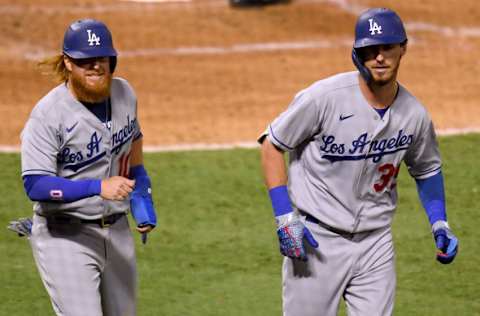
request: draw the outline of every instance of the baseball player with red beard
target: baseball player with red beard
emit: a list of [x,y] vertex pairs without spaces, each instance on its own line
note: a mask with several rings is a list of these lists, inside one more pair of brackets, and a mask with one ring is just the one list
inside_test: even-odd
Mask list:
[[[457,254],[458,241],[447,224],[444,189],[441,162],[432,121],[423,105],[396,80],[400,62],[407,50],[407,38],[401,18],[391,10],[383,8],[369,9],[359,16],[356,24],[352,58],[358,71],[338,74],[315,83],[297,94],[287,110],[275,119],[260,138],[263,169],[276,220],[281,253],[285,256],[283,267],[283,309],[286,316],[336,316],[341,297],[345,298],[348,314],[352,316],[384,316],[393,314],[396,279],[391,225],[397,201],[396,180],[401,162],[405,162],[409,173],[416,181],[420,199],[427,213],[437,250],[437,260],[444,265],[452,262]],[[284,151],[289,153],[288,176],[284,161]]]
[[143,165],[142,136],[137,116],[137,100],[133,90],[126,80],[113,76],[117,61],[117,53],[114,48],[110,31],[104,23],[90,19],[73,22],[65,32],[62,54],[47,60],[42,64],[50,67],[62,82],[39,101],[34,108],[22,132],[21,141],[22,176],[27,195],[34,202],[34,214],[30,240],[37,267],[56,314],[65,316],[96,315],[136,315],[136,269],[134,244],[126,215],[130,208],[138,230],[145,237],[156,225],[156,216],[152,201],[150,180]]

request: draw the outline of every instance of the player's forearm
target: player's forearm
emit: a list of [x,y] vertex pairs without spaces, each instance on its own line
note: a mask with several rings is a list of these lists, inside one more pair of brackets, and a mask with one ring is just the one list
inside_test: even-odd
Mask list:
[[78,180],[70,180],[60,177],[41,175],[24,176],[24,184],[25,190],[28,196],[32,201],[49,202],[64,202],[68,203],[96,195],[99,195],[101,191],[101,180],[94,179]]
[[[283,216],[292,212],[292,204],[289,197],[287,186],[287,176],[283,152],[279,150],[266,138],[262,144],[261,157],[262,155],[262,166],[266,185],[269,191],[269,196],[271,201],[274,214],[277,219]],[[280,224],[278,219],[276,224]]]
[[[152,228],[156,226],[157,220],[152,198],[151,181],[143,164],[143,142],[141,137],[132,143],[131,152],[131,166],[129,172],[129,177],[135,181],[135,186],[130,198],[131,212],[137,224],[137,230],[142,233],[149,232]],[[141,241],[146,242],[146,236],[144,233]]]
[[261,159],[264,176],[265,183],[268,189],[270,189],[287,184],[287,175],[283,152],[279,150],[266,138],[262,144],[261,151]]
[[431,225],[438,221],[447,221],[446,212],[444,186],[443,180],[443,176],[441,172],[433,176],[426,179],[416,179],[417,189],[420,199],[429,219]]
[[139,138],[132,143],[130,155],[130,164],[129,177],[136,181],[136,189],[143,186],[150,187],[150,179],[145,168],[143,164],[143,139]]
[[133,167],[140,165],[143,165],[143,138],[141,137],[132,142],[130,154],[130,166]]
[[130,177],[135,180],[135,187],[131,195],[130,203],[131,213],[137,225],[137,229],[142,235],[142,242],[146,244],[146,233],[150,232],[157,224],[157,219],[152,197],[151,181],[142,163],[141,165],[136,165],[130,168]]

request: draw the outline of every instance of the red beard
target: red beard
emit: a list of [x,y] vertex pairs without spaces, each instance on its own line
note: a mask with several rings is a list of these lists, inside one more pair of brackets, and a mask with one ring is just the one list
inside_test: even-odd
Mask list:
[[73,73],[71,73],[69,78],[71,87],[79,101],[91,103],[96,103],[100,102],[104,100],[110,96],[110,90],[112,78],[112,73],[106,73],[98,80],[91,80],[85,76],[79,76]]

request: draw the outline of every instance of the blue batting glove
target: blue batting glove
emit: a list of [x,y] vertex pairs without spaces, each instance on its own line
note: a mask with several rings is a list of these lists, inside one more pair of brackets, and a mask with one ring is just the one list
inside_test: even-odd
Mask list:
[[432,230],[437,248],[438,250],[436,258],[440,263],[444,264],[448,264],[452,262],[457,254],[458,250],[458,240],[451,231],[447,222],[443,221],[437,221],[432,226]]
[[21,237],[25,236],[30,237],[33,224],[32,220],[29,218],[19,218],[18,220],[10,221],[9,225],[7,227],[8,229],[13,231],[17,233],[19,237]]
[[299,259],[303,261],[307,261],[306,251],[305,250],[304,239],[314,248],[318,248],[318,244],[311,233],[305,225],[305,220],[298,213],[292,212],[276,217],[277,228],[278,226],[277,232],[279,239],[280,247],[280,251],[283,255],[293,259]]

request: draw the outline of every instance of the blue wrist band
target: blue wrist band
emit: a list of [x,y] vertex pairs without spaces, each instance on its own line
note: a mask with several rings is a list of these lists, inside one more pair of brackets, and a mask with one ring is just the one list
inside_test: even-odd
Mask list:
[[269,194],[274,212],[275,216],[280,216],[289,213],[293,211],[291,202],[288,193],[287,187],[288,186],[284,185],[273,188],[269,190]]

